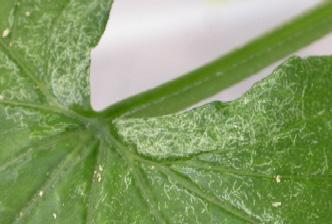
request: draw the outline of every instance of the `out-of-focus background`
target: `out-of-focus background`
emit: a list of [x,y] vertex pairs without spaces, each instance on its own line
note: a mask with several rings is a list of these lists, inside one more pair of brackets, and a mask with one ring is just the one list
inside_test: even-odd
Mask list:
[[[156,86],[179,76],[209,62],[233,49],[241,46],[248,41],[319,4],[322,0],[166,0],[142,0],[138,1],[130,0],[115,0],[108,25],[99,45],[92,53],[92,74],[91,78],[92,96],[92,105],[96,110],[100,110],[111,104],[127,97]],[[256,82],[267,75],[274,69],[278,62],[254,76],[232,87],[205,101],[219,100],[228,101],[240,96]],[[302,56],[332,54],[332,35],[329,35],[296,53]]]

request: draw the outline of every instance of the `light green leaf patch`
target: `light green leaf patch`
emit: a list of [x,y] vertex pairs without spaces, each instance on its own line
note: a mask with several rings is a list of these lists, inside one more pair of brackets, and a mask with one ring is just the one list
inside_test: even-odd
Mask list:
[[158,212],[171,223],[329,223],[331,219],[330,210],[332,203],[331,165],[332,157],[331,147],[332,143],[332,57],[313,57],[305,59],[293,57],[281,66],[268,78],[255,85],[251,90],[238,100],[226,103],[217,102],[186,112],[156,118],[117,120],[115,124],[123,142],[130,142],[130,149],[145,159],[139,166],[145,174],[147,183],[153,193]]

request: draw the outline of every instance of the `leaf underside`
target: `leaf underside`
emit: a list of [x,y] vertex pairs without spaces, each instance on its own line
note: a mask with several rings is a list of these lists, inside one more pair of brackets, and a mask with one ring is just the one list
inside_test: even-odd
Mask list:
[[0,0],[0,30],[9,30],[0,41],[0,223],[98,223],[308,223],[331,223],[330,210],[332,206],[331,162],[332,100],[331,85],[332,57],[292,58],[278,68],[273,75],[256,85],[244,97],[229,103],[213,103],[191,111],[157,118],[137,119],[118,119],[109,124],[100,116],[89,113],[89,101],[88,74],[90,49],[95,46],[104,28],[111,5],[111,1],[67,1],[63,0],[53,1],[10,1]]

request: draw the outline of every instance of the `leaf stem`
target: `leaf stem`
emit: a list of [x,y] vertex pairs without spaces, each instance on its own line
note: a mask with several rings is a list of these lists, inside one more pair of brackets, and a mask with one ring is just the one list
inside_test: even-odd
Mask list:
[[177,112],[186,108],[206,98],[214,95],[220,91],[256,73],[267,66],[322,37],[332,31],[332,1],[326,1],[308,12],[294,19],[286,24],[232,52],[208,64],[174,80],[135,96],[130,97],[111,106],[101,113],[110,120],[120,117],[146,117],[157,116]]

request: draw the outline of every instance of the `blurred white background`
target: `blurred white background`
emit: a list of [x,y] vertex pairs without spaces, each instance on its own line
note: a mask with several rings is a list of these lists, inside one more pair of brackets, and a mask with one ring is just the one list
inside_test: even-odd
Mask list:
[[[172,0],[142,0],[138,1],[130,0],[115,0],[108,25],[100,43],[92,55],[92,74],[91,78],[92,92],[92,105],[96,110],[100,110],[113,103],[127,97],[156,86],[164,82],[175,78],[200,66],[226,53],[235,48],[242,46],[246,42],[266,32],[288,20],[319,4],[320,0]],[[258,74],[236,85],[205,101],[218,100],[228,101],[240,96],[256,81],[269,74],[278,62]],[[296,53],[303,56],[310,55],[332,54],[332,35],[329,35]]]

